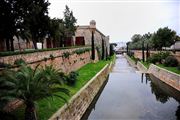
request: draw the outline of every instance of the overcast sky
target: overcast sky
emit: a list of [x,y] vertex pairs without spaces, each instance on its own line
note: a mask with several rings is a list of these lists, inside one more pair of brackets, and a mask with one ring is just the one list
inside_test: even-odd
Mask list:
[[158,28],[167,26],[172,29],[176,31],[179,36],[180,34],[180,0],[112,0],[114,1],[108,0],[48,0],[51,4],[49,8],[49,14],[51,18],[56,17],[63,18],[63,12],[65,8],[65,5],[68,5],[73,12],[75,17],[77,18],[77,25],[89,25],[90,20],[96,20],[97,29],[106,35],[110,35],[110,42],[123,42],[130,41],[132,35],[137,34],[143,34],[149,32],[155,32]]

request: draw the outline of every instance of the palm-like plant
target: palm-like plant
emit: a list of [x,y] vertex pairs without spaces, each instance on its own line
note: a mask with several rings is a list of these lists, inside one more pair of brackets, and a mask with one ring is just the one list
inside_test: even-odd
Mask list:
[[[47,66],[44,68],[39,68],[37,65],[35,69],[30,68],[26,65],[21,65],[20,69],[16,72],[12,70],[8,70],[4,71],[0,79],[0,83],[1,83],[0,87],[2,88],[4,92],[0,93],[1,95],[0,97],[5,100],[10,99],[8,98],[14,99],[18,99],[23,100],[25,105],[26,105],[25,112],[25,120],[35,120],[37,119],[36,115],[35,106],[35,101],[39,101],[38,100],[55,96],[59,97],[64,100],[66,101],[66,99],[62,96],[58,94],[57,93],[57,92],[61,92],[66,94],[67,96],[70,92],[66,89],[61,87],[60,85],[62,84],[62,80],[59,76],[59,71],[55,69],[51,66]],[[1,87],[1,86],[5,86],[6,87]]]

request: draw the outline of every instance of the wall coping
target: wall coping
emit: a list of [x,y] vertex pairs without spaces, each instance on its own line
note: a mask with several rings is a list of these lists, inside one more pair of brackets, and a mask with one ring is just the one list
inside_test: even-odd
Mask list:
[[175,75],[180,77],[180,74],[178,74],[174,72],[168,70],[164,68],[158,66],[154,64],[150,64],[149,68],[152,66],[158,67],[157,68],[165,71]]
[[69,104],[71,104],[73,101],[74,100],[79,96],[82,91],[86,89],[86,86],[87,88],[89,84],[90,85],[97,77],[98,76],[103,72],[101,71],[104,71],[109,65],[110,64],[106,64],[93,78],[90,78],[92,79],[88,81],[76,94],[72,96],[68,102],[69,103],[66,103],[58,110],[47,120],[53,120],[53,117],[54,119],[57,115],[57,114],[61,113],[64,109],[68,108]]
[[[149,68],[146,68],[139,60],[137,63],[137,68],[144,73],[147,73],[148,69]],[[140,65],[140,66],[139,67],[139,65]],[[141,67],[143,68],[140,68]]]

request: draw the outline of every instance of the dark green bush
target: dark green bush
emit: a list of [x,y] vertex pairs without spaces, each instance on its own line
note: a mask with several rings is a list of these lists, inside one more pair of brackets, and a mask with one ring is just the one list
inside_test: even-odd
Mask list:
[[178,60],[173,56],[168,56],[165,60],[164,65],[168,67],[177,67],[178,65]]
[[157,63],[163,63],[163,61],[171,54],[168,52],[161,52],[154,54],[147,59],[147,62],[156,64]]
[[64,58],[69,58],[70,54],[69,52],[64,52],[63,55]]
[[48,59],[49,58],[44,57],[43,61],[44,59],[45,63]]
[[14,63],[14,65],[18,65],[19,66],[23,64],[27,64],[26,63],[21,57],[20,59],[16,59]]
[[64,82],[62,84],[65,82],[66,82],[67,77],[63,72],[59,72],[59,81],[62,82]]
[[73,71],[71,72],[70,72],[66,79],[68,85],[75,85],[76,81],[77,81],[78,73]]
[[50,56],[51,60],[54,60],[55,58],[51,53]]
[[91,50],[91,48],[84,48],[82,49],[78,49],[73,52],[76,53],[78,55],[86,52]]
[[177,69],[180,70],[180,65],[178,65]]

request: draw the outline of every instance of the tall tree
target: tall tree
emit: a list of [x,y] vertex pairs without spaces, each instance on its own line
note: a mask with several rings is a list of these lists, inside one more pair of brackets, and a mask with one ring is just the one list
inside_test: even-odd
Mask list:
[[75,35],[76,28],[75,23],[76,25],[77,20],[73,15],[73,11],[70,11],[69,7],[67,5],[65,6],[64,17],[65,31],[65,36],[66,38],[71,37],[74,35]]
[[13,39],[14,34],[16,30],[15,27],[16,21],[16,17],[17,17],[14,10],[14,6],[16,3],[16,1],[12,0],[1,0],[0,3],[0,24],[1,22],[0,27],[0,38],[4,41],[5,39],[6,43],[6,47],[8,51],[11,50],[13,51],[14,50]]
[[49,35],[48,33],[50,40],[53,40],[53,47],[57,47],[61,46],[62,40],[63,35],[64,37],[64,23],[62,19],[55,18],[51,19],[50,18],[49,29],[48,31]]
[[165,27],[163,28],[159,28],[157,32],[155,33],[154,34],[152,40],[155,48],[158,48],[156,49],[161,50],[163,46],[164,47],[170,47],[175,41],[176,36],[176,32],[175,31],[168,28],[169,27]]
[[36,43],[39,42],[43,42],[45,36],[47,35],[48,27],[47,25],[49,21],[48,12],[48,6],[51,4],[47,1],[49,0],[31,0],[28,6],[27,5],[28,9],[28,13],[25,17],[24,22],[27,26],[28,24],[28,28],[31,34],[32,39],[34,46],[35,49],[37,49],[37,47]]

